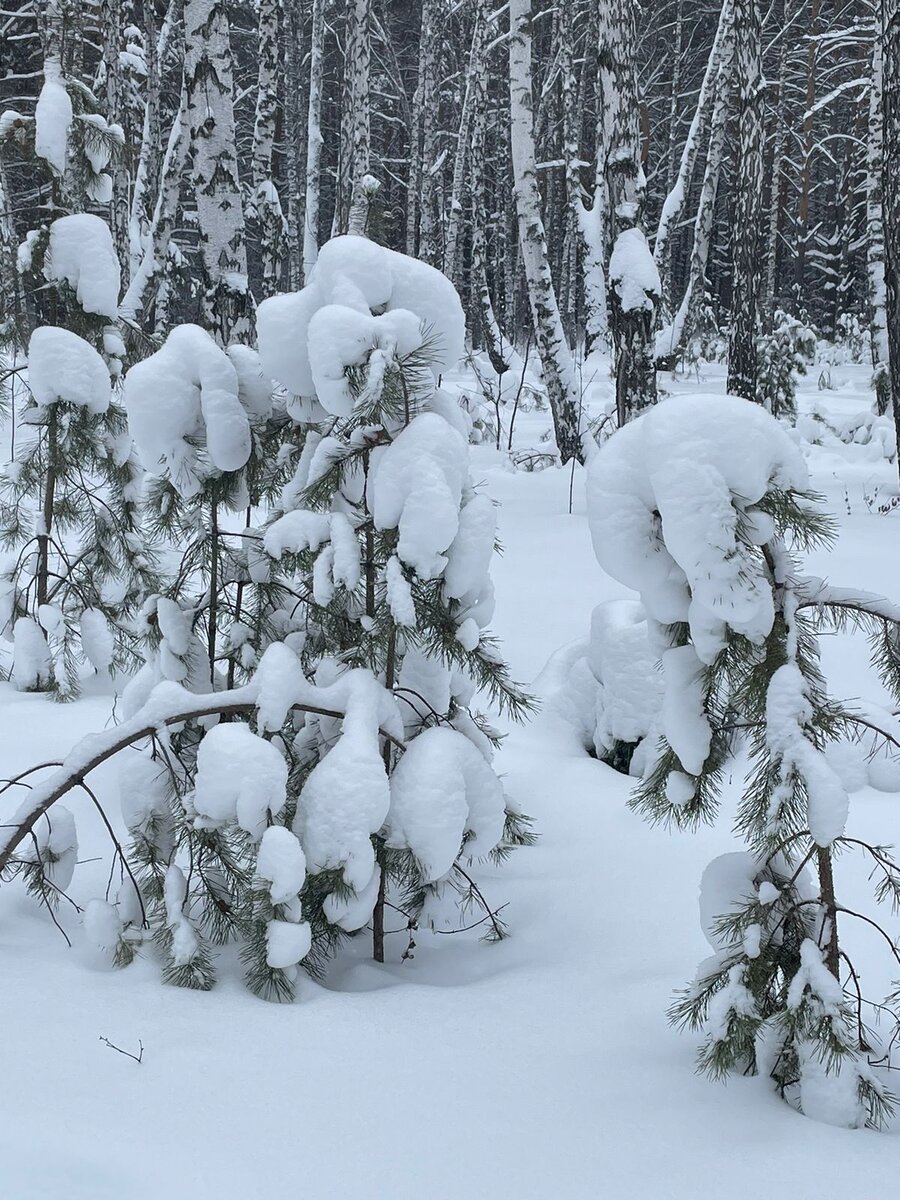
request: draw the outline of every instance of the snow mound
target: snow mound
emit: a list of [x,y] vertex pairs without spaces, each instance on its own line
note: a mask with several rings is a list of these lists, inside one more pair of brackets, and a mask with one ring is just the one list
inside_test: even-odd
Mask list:
[[28,371],[29,385],[36,402],[43,407],[59,402],[74,404],[96,414],[106,412],[110,401],[110,374],[102,358],[88,342],[69,330],[59,327],[43,326],[33,332],[29,341],[28,358]]
[[[335,369],[343,353],[345,367],[354,360],[346,357],[363,338],[371,349],[376,332],[387,331],[401,353],[403,344],[408,346],[412,323],[407,315],[397,324],[397,309],[414,315],[417,342],[425,333],[433,353],[432,371],[436,379],[443,370],[452,369],[463,355],[465,322],[462,307],[453,285],[440,271],[420,261],[378,245],[366,237],[346,235],[331,239],[321,249],[309,282],[301,292],[265,299],[256,311],[259,348],[264,370],[297,397],[317,394],[317,381],[332,379],[331,403],[346,408],[346,394]],[[336,330],[322,343],[319,336],[327,322],[313,317],[326,306],[340,306],[342,313]]]
[[461,848],[471,857],[485,856],[501,841],[505,819],[505,801],[501,783],[483,756],[466,736],[452,729],[436,727],[424,731],[412,741],[393,772],[390,788],[390,808],[385,826],[387,845],[393,848],[410,850],[416,859],[426,882],[436,882],[451,870]]
[[121,279],[119,262],[109,227],[104,220],[91,214],[79,213],[55,219],[50,226],[49,243],[42,268],[45,278],[52,282],[65,283],[74,291],[79,304],[85,312],[115,320],[117,316],[119,291]]
[[187,498],[198,493],[210,468],[200,460],[196,440],[205,433],[206,454],[212,467],[221,471],[237,471],[246,465],[251,453],[250,423],[241,399],[241,380],[232,360],[202,328],[188,324],[175,327],[160,350],[127,371],[124,397],[130,430],[143,465],[152,472],[162,463],[181,495]]
[[759,542],[772,535],[770,519],[753,508],[774,487],[803,489],[809,480],[803,456],[786,431],[760,406],[735,397],[703,395],[667,399],[617,432],[597,453],[589,466],[587,487],[589,520],[595,552],[604,571],[638,591],[650,617],[661,623],[688,622],[700,662],[711,663],[723,646],[726,626],[759,644],[771,629],[774,618],[772,591],[749,539]]

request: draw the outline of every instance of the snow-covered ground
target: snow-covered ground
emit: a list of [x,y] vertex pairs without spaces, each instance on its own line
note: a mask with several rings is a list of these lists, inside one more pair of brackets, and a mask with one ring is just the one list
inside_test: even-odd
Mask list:
[[[498,760],[509,792],[536,821],[541,843],[481,876],[511,925],[512,937],[497,946],[480,945],[475,934],[452,937],[418,935],[414,959],[402,963],[406,929],[392,935],[389,964],[369,963],[364,933],[336,963],[325,986],[305,981],[295,1006],[269,1006],[246,993],[235,972],[207,995],[164,987],[149,955],[120,973],[98,968],[79,946],[75,913],[61,910],[73,950],[18,886],[0,888],[0,1163],[2,1200],[237,1199],[303,1194],[352,1200],[561,1198],[565,1200],[749,1200],[776,1191],[795,1200],[882,1193],[897,1173],[897,1135],[843,1131],[817,1124],[790,1111],[760,1079],[735,1079],[725,1088],[693,1075],[694,1040],[667,1027],[665,1005],[708,952],[697,919],[698,880],[709,858],[733,847],[727,802],[719,825],[691,836],[650,828],[625,807],[629,781],[583,753],[569,729],[547,713],[510,733]],[[474,451],[474,475],[501,504],[495,626],[517,678],[546,688],[548,660],[565,644],[585,636],[594,604],[625,591],[603,575],[591,552],[580,471],[511,471],[503,455],[484,445]],[[810,567],[831,579],[900,597],[896,516],[875,511],[893,489],[894,469],[870,446],[808,447],[814,482],[842,521],[842,538],[832,554],[815,556]],[[95,693],[65,707],[1,687],[0,770],[6,776],[64,752],[74,740],[110,721],[110,697]],[[864,367],[831,367],[832,391],[818,391],[818,370],[803,382],[800,407],[846,417],[870,405]],[[825,644],[825,665],[838,695],[872,695],[862,643],[833,640]],[[850,823],[889,843],[900,829],[900,798],[866,789],[854,795]],[[529,411],[518,417],[516,445],[537,446],[548,415]],[[102,831],[80,798],[82,857],[100,853]],[[101,864],[85,862],[75,877],[78,899],[104,892]],[[672,391],[723,389],[722,369],[708,367],[703,380],[663,380]],[[860,951],[872,992],[880,991],[882,959],[863,941]],[[104,767],[93,783],[115,809],[113,770]],[[144,1057],[140,1065],[104,1044],[103,1039]],[[848,866],[851,895],[865,887]]]

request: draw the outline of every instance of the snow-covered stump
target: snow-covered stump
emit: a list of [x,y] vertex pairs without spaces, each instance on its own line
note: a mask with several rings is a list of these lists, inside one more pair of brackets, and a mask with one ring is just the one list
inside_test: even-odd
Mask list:
[[688,828],[715,818],[724,769],[743,738],[751,755],[737,825],[748,849],[714,861],[704,877],[700,912],[714,955],[700,966],[695,983],[672,1004],[673,1022],[706,1031],[698,1064],[717,1078],[733,1071],[769,1075],[784,1097],[813,1117],[848,1126],[881,1123],[894,1104],[881,1067],[889,1065],[890,1039],[873,1033],[863,1021],[871,1000],[862,996],[846,926],[854,920],[881,926],[843,903],[835,873],[835,852],[853,848],[871,860],[878,901],[900,896],[900,868],[885,848],[845,834],[852,780],[839,750],[847,734],[862,728],[884,749],[899,745],[891,714],[828,697],[818,663],[818,631],[858,625],[872,634],[873,666],[896,697],[900,692],[896,648],[900,634],[900,606],[803,576],[793,553],[831,540],[835,528],[809,487],[805,461],[786,431],[759,406],[734,397],[700,397],[669,399],[627,425],[603,446],[589,467],[588,504],[594,548],[603,569],[638,592],[647,615],[649,641],[663,668],[656,749],[646,755],[632,806],[651,820]]

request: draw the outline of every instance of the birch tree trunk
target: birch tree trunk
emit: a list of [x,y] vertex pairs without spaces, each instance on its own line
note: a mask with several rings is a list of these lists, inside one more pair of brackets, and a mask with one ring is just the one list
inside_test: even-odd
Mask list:
[[471,135],[472,225],[472,292],[477,312],[476,323],[481,342],[499,377],[510,367],[511,349],[501,333],[488,285],[486,232],[487,212],[487,190],[485,184],[486,161],[485,150],[488,113],[487,95],[488,77],[487,44],[488,0],[477,0],[476,21],[471,54],[469,79],[472,118]]
[[735,0],[734,14],[737,37],[735,59],[738,106],[738,138],[735,167],[736,194],[732,232],[733,276],[732,293],[732,318],[729,340],[727,389],[731,393],[753,401],[757,398],[757,341],[760,293],[762,280],[760,257],[760,229],[764,142],[762,110],[763,84],[761,65],[759,0]]
[[[716,33],[703,78],[696,107],[672,184],[663,204],[654,243],[654,258],[661,275],[664,298],[668,298],[671,290],[671,279],[669,247],[671,232],[681,219],[689,194],[704,127],[711,104],[722,56],[723,44],[728,30],[732,28],[732,0],[723,0]],[[674,142],[670,149],[674,155]]]
[[[766,268],[763,309],[767,327],[771,327],[776,307],[776,287],[778,260],[778,244],[782,207],[782,173],[788,134],[786,95],[788,84],[788,38],[782,35],[779,53],[779,75],[773,116],[774,134],[772,157],[770,195],[765,258]],[[782,4],[781,9],[781,27],[787,23],[787,4]]]
[[[482,162],[474,157],[473,138],[473,127],[479,116],[473,112],[476,103],[486,104],[486,81],[483,64],[486,35],[486,15],[483,4],[479,4],[475,11],[472,37],[454,166],[447,226],[443,269],[445,274],[453,281],[458,291],[462,290],[458,267],[460,236],[464,211],[464,191],[467,173],[472,179],[484,169]],[[476,85],[475,78],[480,72],[482,81]],[[482,125],[482,150],[483,155],[484,129]],[[480,97],[476,101],[476,88]],[[476,221],[481,214],[474,214]]]
[[282,0],[259,0],[258,14],[258,76],[252,159],[252,170],[254,190],[253,210],[256,220],[262,264],[262,296],[267,297],[276,293],[280,282],[285,228],[281,202],[274,180],[273,159],[279,103],[279,67],[278,48],[281,29]]
[[[102,41],[102,56],[104,67],[104,95],[107,121],[111,124],[123,125],[124,89],[121,56],[123,47],[122,30],[122,6],[119,0],[100,0],[98,20]],[[123,151],[116,155],[108,170],[112,177],[113,191],[110,206],[110,227],[119,260],[123,284],[127,284],[130,270],[129,237],[130,200],[129,193],[129,172]]]
[[900,0],[881,0],[881,10],[883,45],[883,150],[882,175],[885,246],[885,270],[888,359],[890,371],[890,392],[895,423],[898,435],[898,469],[900,469],[900,359]]
[[867,150],[866,207],[867,240],[866,253],[871,336],[871,348],[877,411],[883,415],[890,409],[891,387],[885,284],[885,237],[882,178],[883,162],[883,96],[884,48],[880,28],[876,28],[873,41]]
[[520,249],[525,274],[536,342],[552,414],[557,444],[563,463],[581,456],[580,431],[580,400],[572,355],[565,337],[550,269],[535,170],[531,52],[531,0],[509,0],[510,31],[509,48],[510,121],[513,177]]
[[[160,284],[164,284],[169,254],[169,247],[178,210],[181,185],[188,149],[187,108],[187,94],[183,87],[179,109],[173,120],[161,169],[161,178],[149,228],[145,237],[143,253],[120,305],[120,315],[125,320],[135,321],[144,310],[148,309]],[[154,328],[157,333],[164,332],[168,324],[167,313],[164,304],[156,306]]]
[[197,206],[203,274],[202,322],[223,345],[248,337],[251,327],[251,302],[248,285],[244,218],[235,143],[233,68],[226,0],[186,0],[184,17],[185,49],[184,71],[188,102],[189,145],[192,158],[192,184]]
[[617,413],[620,426],[657,400],[653,332],[656,308],[659,300],[659,278],[640,223],[646,182],[641,161],[641,138],[637,83],[635,10],[632,0],[617,0],[601,7],[598,29],[600,56],[607,61],[610,87],[606,99],[608,106],[607,193],[610,213],[617,234],[610,263],[610,319],[615,351]]
[[342,117],[341,185],[335,227],[339,233],[350,230],[352,212],[354,229],[358,229],[361,213],[368,214],[368,201],[364,179],[370,172],[370,54],[371,0],[348,0],[347,27],[345,57],[344,110]]
[[319,203],[320,195],[320,165],[323,142],[321,123],[325,31],[324,13],[326,0],[313,0],[311,42],[310,46],[309,93],[307,123],[307,150],[305,174],[305,197],[303,239],[303,278],[306,283],[318,256]]
[[694,222],[688,281],[680,303],[669,325],[658,334],[656,342],[656,356],[661,369],[672,369],[688,338],[696,326],[698,310],[704,294],[721,169],[725,151],[729,116],[734,47],[734,27],[730,21],[723,42],[715,86],[715,91],[704,175]]

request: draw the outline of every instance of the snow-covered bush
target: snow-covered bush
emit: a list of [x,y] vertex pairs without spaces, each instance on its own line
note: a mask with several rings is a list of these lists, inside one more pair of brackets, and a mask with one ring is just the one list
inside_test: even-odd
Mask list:
[[[165,678],[182,682],[190,675],[192,689],[211,685],[220,670],[230,686],[254,667],[263,649],[276,633],[284,633],[282,607],[296,608],[263,555],[256,507],[276,497],[283,475],[289,422],[283,412],[273,411],[272,384],[263,374],[255,350],[237,344],[223,349],[199,325],[176,326],[160,349],[127,371],[123,400],[137,455],[147,475],[145,505],[151,530],[180,549],[181,567],[164,601],[151,597],[144,606],[142,628],[149,644],[149,668],[139,685],[142,696],[151,681]],[[166,617],[170,604],[183,610],[182,618]],[[167,634],[166,622],[179,632]]]
[[[180,542],[179,577],[143,606],[149,661],[127,687],[120,709],[125,722],[77,747],[58,774],[36,788],[0,838],[0,870],[36,877],[55,868],[58,846],[23,857],[23,847],[55,801],[77,783],[84,766],[122,751],[122,816],[131,838],[117,897],[91,905],[87,937],[107,958],[124,965],[149,931],[162,953],[166,981],[205,990],[216,979],[216,945],[236,941],[251,990],[269,999],[292,999],[299,967],[318,972],[343,939],[371,924],[375,959],[384,959],[387,909],[406,916],[410,957],[419,923],[451,928],[474,907],[487,937],[503,937],[504,926],[471,873],[473,860],[502,860],[513,847],[531,841],[527,821],[506,797],[491,764],[496,732],[471,705],[478,691],[516,716],[531,702],[512,682],[486,627],[494,605],[489,569],[496,531],[494,507],[469,478],[468,419],[436,385],[441,359],[450,362],[462,343],[462,313],[455,293],[440,272],[353,237],[326,244],[307,289],[260,305],[259,328],[265,363],[284,387],[303,391],[294,413],[320,415],[294,460],[295,430],[284,412],[267,413],[272,394],[251,351],[235,345],[225,352],[197,327],[176,328],[158,352],[129,371],[124,387],[129,424],[145,469],[156,474],[148,489],[155,530]],[[250,524],[256,502],[272,497],[282,466],[293,464],[277,509],[261,529]],[[230,521],[246,508],[247,529],[239,539]],[[34,654],[21,670],[41,672]]]
[[877,1065],[886,1063],[890,1040],[862,1024],[868,1002],[857,995],[846,927],[855,917],[838,900],[835,855],[851,848],[870,857],[880,900],[900,896],[900,869],[885,848],[845,836],[849,779],[835,748],[860,722],[887,747],[891,742],[891,717],[830,699],[818,665],[818,631],[860,624],[872,634],[873,665],[895,696],[900,694],[897,654],[900,608],[878,597],[833,587],[802,574],[794,553],[832,539],[834,526],[809,488],[805,463],[793,440],[760,406],[728,396],[669,399],[615,435],[591,462],[588,481],[589,515],[595,550],[603,569],[639,593],[663,672],[658,747],[647,759],[632,805],[651,819],[684,827],[715,818],[724,769],[743,736],[751,753],[737,824],[748,850],[713,864],[704,878],[702,912],[714,955],[700,966],[696,981],[672,1006],[673,1021],[706,1031],[699,1065],[717,1077],[734,1070],[770,1075],[783,1095],[810,1115],[845,1125],[880,1122],[893,1101]]
[[563,679],[551,698],[553,708],[575,728],[585,749],[617,770],[640,776],[647,752],[655,746],[662,688],[662,677],[659,661],[649,642],[645,612],[638,601],[614,600],[599,605],[593,610],[589,640],[576,646],[568,655]]
[[[4,473],[0,503],[3,545],[14,553],[6,570],[0,636],[15,641],[12,679],[20,687],[58,690],[69,695],[78,690],[79,658],[101,672],[122,661],[133,639],[128,622],[155,577],[153,554],[139,534],[137,470],[121,409],[115,404],[111,375],[120,362],[121,344],[114,327],[119,281],[118,265],[107,225],[97,217],[77,213],[52,222],[42,245],[41,268],[43,299],[54,322],[33,329],[27,347],[27,403],[18,414],[14,457]],[[34,630],[41,630],[45,648],[38,668]]]
[[758,400],[775,416],[794,416],[796,412],[796,377],[806,375],[808,366],[816,359],[817,341],[815,332],[803,322],[778,309],[774,315],[771,328],[756,339],[759,368],[757,383]]
[[[473,489],[468,464],[468,421],[455,402],[434,385],[442,366],[454,363],[462,344],[464,316],[453,290],[439,271],[356,238],[342,236],[322,248],[310,285],[296,296],[264,301],[257,314],[263,364],[290,390],[312,391],[330,419],[322,430],[311,430],[283,500],[284,512],[265,531],[265,549],[298,580],[298,591],[311,599],[300,656],[308,675],[330,682],[355,667],[370,670],[399,701],[407,740],[428,732],[433,757],[419,748],[402,770],[402,816],[384,812],[362,831],[375,841],[379,882],[336,877],[330,859],[317,865],[324,921],[349,929],[375,916],[377,958],[383,953],[379,932],[387,888],[401,888],[403,912],[417,921],[426,903],[431,914],[445,892],[470,902],[477,894],[462,861],[527,839],[525,822],[511,809],[504,814],[501,789],[487,782],[494,730],[469,707],[477,689],[516,714],[527,709],[527,698],[511,683],[486,628],[494,607],[489,568],[497,528],[492,503]],[[309,721],[302,737],[311,787],[319,772],[330,778],[336,770],[328,723]],[[441,774],[445,775],[447,813],[435,812]],[[434,875],[435,844],[429,838],[441,839],[444,870]],[[396,754],[386,746],[383,767],[393,776]],[[485,769],[476,769],[465,739],[476,747]],[[285,315],[294,312],[299,325],[284,326]]]

